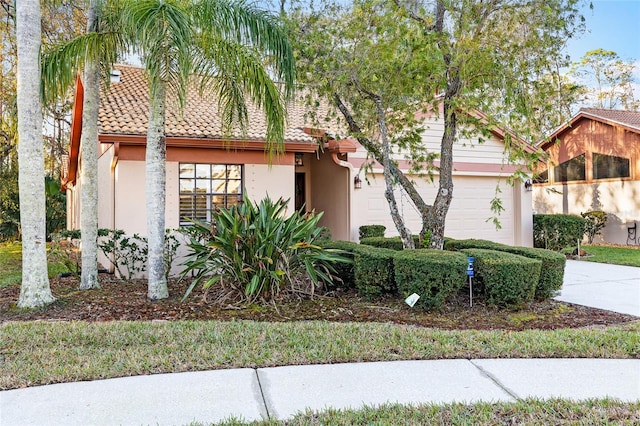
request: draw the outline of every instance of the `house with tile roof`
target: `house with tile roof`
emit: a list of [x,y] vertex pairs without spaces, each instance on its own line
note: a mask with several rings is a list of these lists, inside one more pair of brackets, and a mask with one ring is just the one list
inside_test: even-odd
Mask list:
[[[368,161],[366,150],[353,139],[339,137],[346,134],[339,122],[321,120],[321,124],[310,120],[305,101],[293,102],[288,106],[288,119],[283,153],[270,158],[265,154],[266,123],[263,114],[250,109],[248,127],[244,133],[236,129],[225,133],[221,127],[216,100],[200,96],[195,88],[189,91],[185,109],[181,112],[177,105],[168,105],[166,124],[167,165],[166,170],[166,227],[173,228],[188,224],[190,218],[208,219],[212,210],[239,202],[245,193],[255,201],[265,197],[290,199],[291,207],[325,212],[320,224],[329,228],[334,239],[358,241],[358,227],[368,224],[384,224],[389,236],[396,234],[384,195],[384,181],[378,164],[365,168]],[[128,233],[146,234],[145,193],[144,189],[145,147],[148,112],[147,84],[142,69],[120,65],[113,70],[117,77],[102,96],[99,112],[99,228],[124,229]],[[532,246],[531,193],[524,190],[523,185],[509,186],[504,180],[521,165],[509,163],[501,130],[497,130],[481,144],[461,137],[454,150],[454,197],[447,220],[447,235],[456,238],[484,238],[509,244]],[[64,180],[68,196],[68,229],[80,228],[80,171],[82,165],[80,142],[82,99],[82,83],[77,84],[69,165]],[[425,116],[424,144],[431,150],[439,152],[440,141],[444,128],[442,119]],[[399,189],[397,195],[402,212],[413,232],[418,233],[421,226],[419,215]],[[491,217],[490,201],[495,195],[497,185],[501,185],[503,212],[500,230],[486,220]],[[426,201],[434,200],[437,184],[414,176]],[[409,165],[400,152],[395,158],[402,169],[409,170]]]
[[582,108],[577,114],[553,133],[541,146],[548,155],[547,162],[534,186],[533,209],[536,213],[578,214],[589,211],[600,210],[607,213],[607,224],[601,236],[601,241],[620,244],[640,244],[640,240],[633,241],[628,238],[640,224],[640,112],[592,108]]

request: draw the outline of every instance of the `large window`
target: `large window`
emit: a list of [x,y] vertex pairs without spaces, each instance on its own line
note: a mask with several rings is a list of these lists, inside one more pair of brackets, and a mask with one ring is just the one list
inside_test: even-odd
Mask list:
[[555,182],[581,181],[586,179],[585,172],[585,153],[578,156],[559,165],[554,168],[554,174]]
[[241,165],[207,164],[181,163],[179,175],[180,201],[180,225],[190,225],[189,219],[194,218],[207,221],[211,221],[211,212],[217,209],[231,206],[242,202],[243,180],[243,170]]
[[626,158],[596,153],[593,153],[593,179],[621,178],[630,177],[630,160]]

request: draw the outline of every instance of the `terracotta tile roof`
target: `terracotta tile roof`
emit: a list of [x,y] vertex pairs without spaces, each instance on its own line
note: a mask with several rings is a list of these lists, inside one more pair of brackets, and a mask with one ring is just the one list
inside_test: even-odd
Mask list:
[[581,108],[581,112],[607,120],[616,122],[640,130],[640,112],[624,110],[603,109],[597,108]]
[[[231,135],[223,133],[216,99],[201,97],[195,86],[189,88],[186,105],[181,114],[176,101],[167,101],[166,132],[168,137],[188,137],[208,139],[232,139],[248,141],[264,141],[267,127],[264,115],[254,107],[249,106],[249,121],[244,135],[239,129],[232,130]],[[120,81],[111,83],[109,91],[102,94],[99,116],[99,133],[104,134],[135,135],[146,135],[149,109],[148,84],[141,68],[123,65],[117,65],[113,68],[121,72]],[[302,99],[289,104],[287,108],[288,118],[284,141],[291,142],[316,144],[315,140],[302,129],[321,127],[326,130],[331,126],[335,132],[337,125],[328,126],[324,123],[320,127],[307,116],[308,109]],[[320,114],[327,113],[325,108]]]

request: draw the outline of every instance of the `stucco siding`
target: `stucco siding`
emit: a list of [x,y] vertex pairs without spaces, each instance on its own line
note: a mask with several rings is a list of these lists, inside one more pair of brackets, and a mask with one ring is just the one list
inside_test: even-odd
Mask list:
[[114,196],[115,204],[114,228],[123,230],[128,234],[138,233],[146,236],[145,171],[145,163],[140,161],[126,161],[120,160],[115,169],[115,192]]
[[627,232],[627,226],[632,225],[634,221],[638,221],[640,227],[640,181],[624,181],[618,180],[584,184],[574,184],[538,186],[534,189],[533,209],[536,213],[559,214],[573,214],[578,215],[584,212],[595,210],[601,210],[608,213],[607,225],[601,237],[596,237],[596,242],[605,241],[620,244],[626,244]]
[[113,196],[114,186],[114,180],[111,171],[112,163],[114,156],[114,149],[112,144],[109,149],[104,151],[98,160],[98,185],[99,190],[98,201],[98,228],[114,228],[114,200]]
[[268,196],[274,201],[281,197],[286,200],[290,200],[287,211],[291,213],[294,209],[294,185],[295,173],[293,165],[276,165],[270,166],[262,164],[245,164],[245,186],[246,192],[251,200],[258,201]]
[[331,230],[333,239],[340,240],[348,240],[350,236],[349,222],[350,218],[350,192],[352,185],[349,169],[340,166],[334,162],[329,154],[325,154],[311,160],[311,188],[312,208],[317,212],[325,212],[318,225],[327,227]]

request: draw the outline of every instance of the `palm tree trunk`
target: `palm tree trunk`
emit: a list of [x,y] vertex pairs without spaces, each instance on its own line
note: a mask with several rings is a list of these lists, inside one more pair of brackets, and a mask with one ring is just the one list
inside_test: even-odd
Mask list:
[[22,284],[18,303],[19,307],[32,308],[48,304],[54,300],[50,288],[47,269],[46,244],[44,168],[44,158],[42,132],[42,107],[40,99],[40,68],[39,55],[41,39],[40,24],[41,20],[39,0],[22,0],[16,3],[16,32],[18,52],[17,91],[18,119],[18,155],[19,177],[20,215],[22,234]]
[[[99,288],[97,262],[98,194],[98,181],[97,177],[98,161],[98,132],[97,128],[99,96],[99,68],[97,63],[91,62],[86,65],[83,78],[84,82],[84,93],[81,148],[82,148],[81,191],[81,231],[82,241],[81,278],[80,289],[90,289]],[[98,19],[97,12],[100,0],[91,0],[88,13],[87,32],[96,32]]]
[[166,178],[166,151],[165,118],[166,83],[158,79],[153,85],[150,98],[150,114],[146,148],[146,199],[148,242],[148,298],[152,300],[168,298],[168,290],[165,272],[164,253]]

